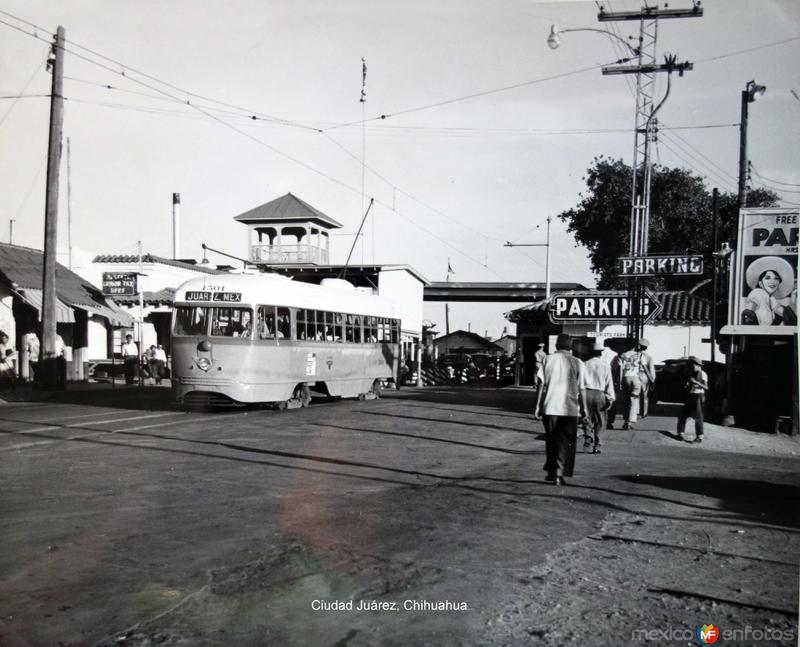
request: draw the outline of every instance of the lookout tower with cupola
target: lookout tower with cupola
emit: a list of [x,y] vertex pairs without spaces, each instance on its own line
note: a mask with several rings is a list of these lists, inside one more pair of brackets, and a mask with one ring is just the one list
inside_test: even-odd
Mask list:
[[248,226],[249,261],[255,264],[269,264],[328,265],[330,261],[330,231],[341,228],[341,224],[290,193],[236,216],[235,220]]

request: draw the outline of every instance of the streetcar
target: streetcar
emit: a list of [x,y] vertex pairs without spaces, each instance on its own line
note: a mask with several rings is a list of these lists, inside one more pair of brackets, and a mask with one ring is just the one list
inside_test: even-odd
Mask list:
[[392,301],[360,291],[343,279],[323,279],[320,284],[302,283],[277,274],[244,271],[196,278],[181,285],[175,293],[172,326],[172,381],[177,401],[188,406],[242,405],[256,403],[271,403],[278,408],[294,408],[308,405],[313,396],[378,398],[383,384],[397,384],[400,361],[400,323]]

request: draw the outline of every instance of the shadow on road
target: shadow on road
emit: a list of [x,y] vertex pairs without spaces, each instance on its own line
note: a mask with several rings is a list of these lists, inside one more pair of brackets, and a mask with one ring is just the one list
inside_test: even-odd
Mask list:
[[464,386],[462,387],[430,387],[410,389],[404,389],[398,392],[389,393],[387,397],[430,403],[456,405],[463,405],[493,408],[515,413],[532,414],[534,403],[534,393],[532,389],[478,387]]
[[718,499],[721,510],[732,512],[746,519],[758,522],[767,522],[800,529],[800,487],[788,484],[774,483],[760,480],[648,475],[619,475],[620,480],[630,483],[646,485]]

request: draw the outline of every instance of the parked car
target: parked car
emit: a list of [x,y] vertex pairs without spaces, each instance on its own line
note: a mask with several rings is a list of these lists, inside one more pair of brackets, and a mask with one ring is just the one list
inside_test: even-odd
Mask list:
[[[660,402],[683,402],[686,394],[686,383],[690,374],[690,368],[688,358],[665,360],[664,365],[656,365],[655,399]],[[713,390],[724,376],[725,370],[725,365],[717,362],[703,361],[701,366],[709,378],[709,390]]]

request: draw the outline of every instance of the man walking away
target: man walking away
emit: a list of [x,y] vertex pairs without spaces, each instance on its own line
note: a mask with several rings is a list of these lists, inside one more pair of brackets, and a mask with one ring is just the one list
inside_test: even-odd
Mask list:
[[633,429],[636,422],[639,409],[639,400],[641,396],[642,386],[640,376],[641,354],[638,342],[631,349],[620,355],[620,390],[624,398],[623,412],[624,421],[623,430]]
[[[592,356],[585,364],[586,396],[586,406],[588,421],[588,428],[584,428],[584,450],[592,449],[593,453],[597,454],[601,453],[601,434],[606,425],[606,413],[616,398],[613,384],[611,368],[607,361],[602,357],[604,346],[601,339],[597,339],[592,350]],[[588,433],[589,427],[593,431],[592,437]]]
[[573,475],[575,456],[578,421],[586,416],[585,368],[583,362],[572,355],[571,349],[572,343],[570,336],[565,334],[559,334],[556,341],[556,352],[546,357],[540,370],[542,385],[539,393],[536,410],[537,414],[543,416],[546,435],[546,461],[544,467],[547,480],[559,485],[565,485],[564,477]]
[[694,442],[698,443],[702,442],[703,434],[703,408],[706,392],[708,388],[708,376],[702,369],[702,361],[695,356],[689,356],[690,375],[686,383],[686,394],[684,404],[678,418],[677,433],[679,440],[684,440],[684,431],[687,418],[693,417],[695,426],[695,437]]
[[646,418],[648,414],[649,402],[649,393],[654,384],[656,376],[654,363],[652,357],[646,351],[650,344],[647,339],[641,338],[638,343],[637,350],[639,353],[639,378],[641,389],[639,403],[639,414],[642,419]]

